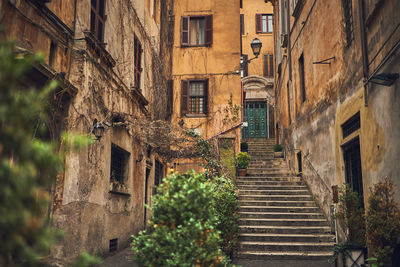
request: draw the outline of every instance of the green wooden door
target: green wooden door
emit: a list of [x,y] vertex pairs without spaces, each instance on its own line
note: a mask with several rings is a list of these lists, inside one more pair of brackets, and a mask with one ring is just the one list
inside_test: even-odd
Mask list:
[[245,119],[247,119],[248,125],[247,130],[245,134],[245,137],[250,138],[263,138],[267,137],[267,133],[266,110],[266,103],[260,102],[247,102],[246,105],[245,116],[246,114]]

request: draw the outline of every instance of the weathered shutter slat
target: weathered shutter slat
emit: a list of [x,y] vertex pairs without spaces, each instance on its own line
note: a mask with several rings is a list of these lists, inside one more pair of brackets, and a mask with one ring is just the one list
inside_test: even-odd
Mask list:
[[256,33],[261,33],[262,31],[262,19],[261,14],[256,14]]
[[247,77],[248,75],[248,55],[246,54],[244,54],[242,55],[243,59],[243,77]]
[[269,76],[272,77],[273,77],[274,70],[273,65],[274,67],[273,60],[273,55],[271,55],[273,54],[269,55]]
[[184,46],[185,46],[189,45],[189,17],[187,16],[182,16],[181,19],[181,45]]
[[181,83],[181,116],[184,116],[188,111],[188,98],[189,82],[185,80],[182,80]]
[[205,44],[207,45],[211,45],[213,41],[213,20],[212,15],[207,15],[209,16],[205,16]]
[[204,97],[203,110],[204,114],[208,114],[208,104],[209,100],[208,102],[209,92],[209,79],[206,79],[204,82]]

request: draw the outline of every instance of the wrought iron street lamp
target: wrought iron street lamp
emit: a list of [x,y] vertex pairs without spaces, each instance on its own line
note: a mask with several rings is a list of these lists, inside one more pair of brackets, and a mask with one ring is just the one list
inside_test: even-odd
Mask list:
[[95,135],[96,139],[96,140],[100,140],[104,133],[105,129],[104,125],[100,122],[96,122],[93,126],[92,133]]

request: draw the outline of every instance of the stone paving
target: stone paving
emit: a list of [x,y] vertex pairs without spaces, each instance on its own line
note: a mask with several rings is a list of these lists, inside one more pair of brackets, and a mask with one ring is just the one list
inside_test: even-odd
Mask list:
[[133,254],[130,248],[127,248],[111,256],[104,259],[103,263],[98,266],[100,267],[135,267],[139,266],[133,261]]

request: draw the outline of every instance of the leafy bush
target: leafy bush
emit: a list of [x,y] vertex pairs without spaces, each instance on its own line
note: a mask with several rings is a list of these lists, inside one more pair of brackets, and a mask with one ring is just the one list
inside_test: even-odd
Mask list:
[[233,182],[229,178],[221,177],[222,178],[217,177],[211,182],[213,194],[213,199],[212,203],[214,208],[217,219],[217,228],[221,233],[222,242],[220,243],[222,249],[227,255],[231,252],[237,241],[237,234],[239,230],[238,201],[237,196],[235,192],[235,186]]
[[369,206],[366,218],[367,224],[367,243],[370,255],[376,257],[378,262],[389,263],[396,243],[396,239],[400,232],[400,212],[398,206],[393,197],[394,195],[394,186],[392,181],[386,177],[383,181],[376,183],[371,190],[371,194],[368,200]]
[[[51,92],[56,88],[58,82],[54,81],[44,88],[27,88],[21,84],[34,64],[40,64],[43,58],[41,54],[16,57],[13,43],[2,41],[0,45],[0,182],[0,266],[43,266],[43,256],[48,255],[51,245],[62,236],[62,232],[52,228],[47,212],[50,197],[48,191],[55,180],[57,174],[62,168],[62,153],[57,154],[55,144],[40,137],[45,135],[46,112]],[[89,143],[87,136],[75,136],[64,134],[62,139],[65,150],[73,150]],[[87,266],[93,263],[98,263],[99,259],[84,252],[74,266]]]
[[[132,248],[135,261],[141,266],[223,266],[227,264],[227,259],[221,250],[219,246],[222,242],[218,225],[222,226],[224,223],[220,216],[216,216],[216,205],[217,201],[214,198],[214,190],[218,190],[220,198],[223,196],[222,189],[225,186],[223,181],[219,180],[214,184],[205,178],[205,174],[195,174],[193,171],[186,174],[174,174],[167,176],[157,190],[157,194],[154,197],[152,212],[149,229],[141,232],[137,237],[133,236]],[[228,209],[224,207],[220,210]]]
[[250,161],[250,157],[247,152],[239,152],[236,158],[236,164],[238,169],[246,169],[248,166]]
[[279,144],[275,144],[273,148],[274,152],[279,152],[283,150],[283,147]]
[[339,188],[339,202],[338,211],[336,215],[342,228],[347,232],[347,244],[355,246],[365,246],[365,225],[364,210],[362,206],[362,199],[358,193],[353,191],[351,187],[347,184]]
[[248,150],[248,143],[246,142],[241,142],[241,144],[240,148],[241,152],[247,152]]

